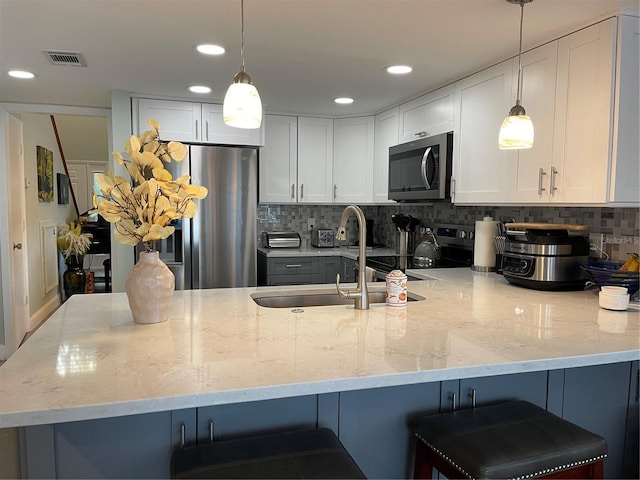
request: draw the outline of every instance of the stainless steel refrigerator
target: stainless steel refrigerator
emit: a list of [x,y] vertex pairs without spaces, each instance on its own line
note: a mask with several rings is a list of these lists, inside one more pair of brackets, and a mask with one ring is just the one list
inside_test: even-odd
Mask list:
[[257,232],[258,157],[256,149],[240,147],[208,146],[190,145],[189,157],[178,163],[174,162],[167,165],[174,178],[186,174],[191,175],[191,182],[209,188],[208,196],[203,200],[197,200],[197,212],[193,219],[182,218],[178,221],[174,235],[156,245],[163,260],[173,272],[176,278],[176,289],[197,289],[256,286]]

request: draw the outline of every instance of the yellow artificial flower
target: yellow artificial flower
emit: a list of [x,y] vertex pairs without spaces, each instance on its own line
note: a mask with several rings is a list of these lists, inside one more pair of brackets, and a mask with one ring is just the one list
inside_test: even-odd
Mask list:
[[97,175],[97,189],[93,197],[94,209],[89,213],[98,213],[107,221],[115,224],[114,235],[116,242],[134,246],[143,242],[147,251],[152,251],[155,241],[167,238],[175,232],[174,222],[182,217],[191,218],[196,214],[197,209],[194,199],[204,199],[208,193],[207,188],[189,183],[190,177],[186,175],[174,180],[169,171],[164,168],[164,164],[173,161],[182,161],[187,155],[187,148],[180,142],[162,142],[159,137],[159,123],[151,118],[147,121],[152,128],[138,137],[133,135],[125,142],[124,149],[128,159],[118,152],[113,152],[113,156],[117,164],[124,167],[131,179],[115,175],[110,171]]

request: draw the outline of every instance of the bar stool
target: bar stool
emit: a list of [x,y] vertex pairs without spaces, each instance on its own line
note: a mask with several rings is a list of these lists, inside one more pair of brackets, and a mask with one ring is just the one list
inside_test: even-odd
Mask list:
[[283,478],[318,478],[335,479],[366,478],[360,469],[333,432],[327,428],[314,428],[251,436],[227,440],[221,440],[206,444],[183,447],[176,451],[171,458],[171,478],[262,478],[266,479]]
[[421,417],[415,420],[411,427],[416,439],[414,478],[431,478],[433,467],[449,478],[489,479],[572,478],[603,478],[604,459],[608,453],[605,439],[558,417],[530,403],[522,401],[511,401],[499,404],[472,408]]

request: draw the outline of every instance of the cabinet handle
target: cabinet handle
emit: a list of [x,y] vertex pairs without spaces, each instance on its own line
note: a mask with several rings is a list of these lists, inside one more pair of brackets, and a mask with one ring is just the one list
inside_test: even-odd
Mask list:
[[295,184],[292,184],[291,187],[291,199],[295,199]]
[[209,420],[208,428],[209,438],[209,442],[212,443],[213,443],[214,439],[214,422],[211,420]]
[[209,141],[209,124],[208,120],[206,121],[205,122],[205,126],[206,140]]
[[333,189],[333,196],[334,200],[336,199],[337,195],[337,186],[338,185],[334,184]]
[[199,138],[199,133],[198,120],[195,120],[195,137],[197,141]]
[[184,424],[181,424],[180,427],[180,440],[181,448],[184,448],[185,444],[186,428]]
[[543,176],[547,174],[544,170],[544,168],[540,167],[539,169],[538,188],[538,196],[542,196],[542,192],[546,190],[543,186]]
[[418,132],[413,135],[423,138],[421,137],[426,137],[428,134],[428,132],[424,131],[420,131],[422,132]]
[[550,190],[552,197],[557,189],[556,182],[556,177],[559,172],[556,168],[552,166],[551,171]]
[[304,186],[305,185],[301,184],[300,189],[300,198],[303,199],[304,197]]
[[288,264],[287,263],[286,268],[300,268],[303,266],[300,264]]
[[456,397],[457,397],[456,393],[452,392],[449,397],[449,399],[451,402],[451,410],[454,411],[456,410]]
[[476,389],[472,389],[470,393],[471,402],[471,406],[473,409],[476,405]]

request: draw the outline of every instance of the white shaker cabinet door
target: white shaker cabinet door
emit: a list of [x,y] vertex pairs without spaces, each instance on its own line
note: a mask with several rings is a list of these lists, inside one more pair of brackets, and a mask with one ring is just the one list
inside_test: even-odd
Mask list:
[[612,18],[562,38],[558,42],[558,65],[556,95],[555,128],[553,155],[553,166],[555,170],[551,172],[551,194],[555,203],[604,203],[608,200],[607,194],[611,146],[610,142],[612,127],[616,19]]
[[454,85],[452,84],[416,98],[399,106],[398,125],[398,143],[404,143],[452,131],[454,124]]
[[[554,131],[554,116],[557,62],[557,40],[525,53],[522,57],[522,84],[521,103],[530,117],[534,126],[534,143],[532,148],[509,151],[508,169],[507,200],[511,203],[548,203],[551,199],[550,188]],[[517,97],[517,57],[513,60],[512,99]]]
[[202,141],[209,144],[233,145],[248,146],[260,146],[264,144],[263,134],[264,124],[264,114],[261,127],[256,129],[248,129],[233,127],[225,124],[223,117],[223,105],[217,104],[202,104]]
[[508,151],[498,149],[498,135],[501,124],[515,102],[511,95],[512,77],[512,61],[506,61],[464,79],[456,83],[456,110],[453,161],[453,201],[457,204],[476,204],[506,202],[506,188]]
[[298,117],[298,203],[333,203],[333,190],[333,119],[308,117]]
[[153,119],[159,122],[160,126],[159,132],[161,139],[169,141],[194,142],[201,142],[201,104],[197,103],[139,98],[134,100],[134,108],[137,100],[137,123],[134,121],[134,128],[138,128],[136,134],[139,135],[150,128],[147,122],[148,119]]
[[297,203],[297,197],[296,179],[297,173],[297,117],[289,116],[267,115],[264,122],[266,138],[265,145],[260,151],[259,174],[259,194],[261,203]]
[[369,203],[373,202],[373,178],[374,118],[371,116],[338,119],[334,119],[333,193],[333,203],[346,204]]
[[373,190],[373,201],[378,204],[381,203],[396,203],[388,198],[389,155],[389,148],[398,144],[398,106],[375,116],[375,142],[373,174],[374,181]]

